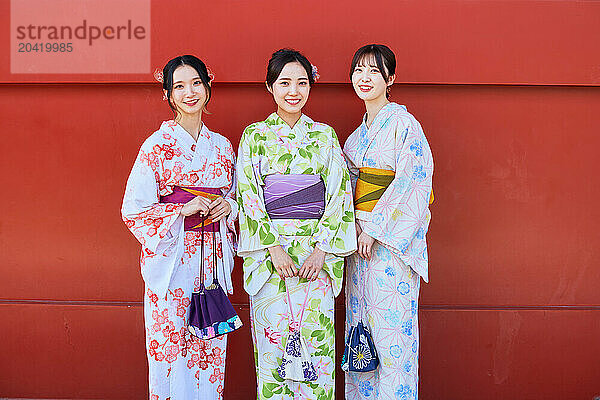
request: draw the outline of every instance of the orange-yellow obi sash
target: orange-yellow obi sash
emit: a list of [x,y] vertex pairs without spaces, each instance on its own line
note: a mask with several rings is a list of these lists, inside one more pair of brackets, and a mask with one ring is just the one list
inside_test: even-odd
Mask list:
[[[371,212],[374,208],[377,202],[394,179],[395,172],[391,170],[380,169],[368,167],[359,168],[359,176],[356,184],[355,199],[355,206],[356,210]],[[433,203],[434,199],[433,189],[430,196],[429,204]]]
[[387,188],[393,180],[395,175],[395,171],[367,167],[359,168],[359,176],[356,184],[355,199],[355,208],[358,210],[371,212]]

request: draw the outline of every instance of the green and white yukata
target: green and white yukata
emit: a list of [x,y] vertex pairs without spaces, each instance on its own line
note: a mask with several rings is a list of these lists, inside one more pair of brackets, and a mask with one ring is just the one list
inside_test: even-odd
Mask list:
[[[244,288],[250,294],[251,326],[255,353],[258,399],[310,399],[323,400],[335,398],[334,378],[335,374],[334,297],[340,293],[343,277],[344,257],[356,250],[356,236],[351,185],[348,170],[336,134],[332,128],[302,115],[292,129],[277,114],[272,113],[265,121],[254,123],[246,128],[241,139],[237,166],[240,233],[238,254],[244,258]],[[298,382],[281,379],[277,371],[283,352],[289,328],[290,318],[284,282],[273,267],[268,249],[280,244],[294,261],[299,269],[316,246],[326,252],[325,264],[316,281],[309,284],[305,279],[287,278],[294,313],[297,320],[308,289],[308,303],[302,323],[301,333],[307,343],[318,377],[315,382]],[[266,211],[263,190],[265,177],[271,174],[319,174],[325,184],[325,210],[321,219],[271,219]]]

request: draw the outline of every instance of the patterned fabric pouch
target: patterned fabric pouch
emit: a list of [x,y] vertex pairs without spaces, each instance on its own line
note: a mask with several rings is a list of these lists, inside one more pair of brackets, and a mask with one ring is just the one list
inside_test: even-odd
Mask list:
[[378,367],[379,362],[373,340],[368,327],[363,324],[364,310],[364,286],[365,288],[364,272],[362,269],[362,262],[359,268],[362,283],[360,305],[360,319],[356,326],[351,326],[348,332],[345,344],[341,367],[344,372],[365,372],[374,370]]
[[301,334],[301,325],[310,290],[310,281],[308,286],[303,306],[300,315],[299,320],[295,321],[287,283],[286,281],[286,292],[287,296],[291,322],[289,326],[289,332],[281,363],[277,370],[278,373],[282,379],[286,379],[294,381],[305,382],[317,381],[318,377],[304,338]]
[[217,267],[216,242],[215,235],[213,231],[213,269],[212,274],[213,279],[211,285],[204,287],[204,273],[203,269],[204,259],[204,232],[205,220],[203,217],[201,225],[201,241],[200,270],[199,274],[200,278],[200,284],[199,291],[192,293],[188,323],[188,330],[192,335],[205,340],[220,336],[236,330],[242,326],[242,322],[233,307],[227,296],[219,283],[215,272]]

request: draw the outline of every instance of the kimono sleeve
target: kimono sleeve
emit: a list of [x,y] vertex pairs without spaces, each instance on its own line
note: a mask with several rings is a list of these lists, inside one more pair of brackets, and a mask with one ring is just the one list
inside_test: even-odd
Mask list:
[[256,129],[254,125],[250,125],[244,132],[240,144],[237,165],[237,195],[240,231],[238,247],[238,255],[244,257],[249,256],[254,252],[274,246],[279,245],[279,234],[272,224],[265,207],[263,194],[259,179],[260,169],[260,154],[264,149],[255,139],[255,133]]
[[315,244],[323,251],[339,256],[347,256],[356,250],[356,232],[352,190],[349,172],[336,135],[332,128],[328,128],[329,140],[327,163],[322,174],[326,189],[325,198],[326,202],[324,212],[316,227],[313,237]]
[[379,241],[399,256],[405,264],[410,266],[427,281],[427,264],[425,235],[427,230],[430,218],[429,201],[432,190],[433,160],[429,146],[419,123],[412,116],[398,117],[395,133],[395,177],[375,206],[371,213],[371,220],[365,223],[363,230],[369,235]]
[[356,185],[358,178],[359,172],[359,168],[355,165],[353,160],[354,158],[352,153],[350,150],[357,145],[355,137],[356,131],[347,139],[343,150],[343,154],[346,162],[347,167],[349,171],[350,178],[352,190],[352,193],[355,193],[356,189]]
[[233,186],[228,192],[224,194],[224,199],[227,201],[231,208],[231,212],[226,219],[226,224],[229,231],[235,234],[236,230],[235,226],[235,222],[238,217],[239,207],[236,198],[236,174],[234,170],[233,175]]
[[238,217],[239,207],[236,199],[237,183],[237,175],[235,154],[234,154],[232,145],[228,140],[227,142],[228,148],[231,165],[231,171],[232,177],[231,182],[231,186],[226,189],[222,197],[227,201],[231,208],[231,212],[226,219],[226,224],[229,231],[233,233],[234,240],[235,238],[235,231],[236,233],[235,222]]
[[123,220],[128,228],[142,245],[142,275],[147,286],[160,296],[166,292],[179,247],[183,240],[183,217],[179,215],[183,205],[159,203],[159,196],[158,181],[159,177],[157,156],[145,144],[140,151],[128,179],[121,211]]

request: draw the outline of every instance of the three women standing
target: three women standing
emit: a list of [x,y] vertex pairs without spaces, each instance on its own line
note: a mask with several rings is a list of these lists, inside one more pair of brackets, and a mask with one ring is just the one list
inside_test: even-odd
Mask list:
[[[227,338],[223,336],[209,340],[202,340],[190,334],[187,329],[191,296],[201,285],[210,286],[214,274],[222,287],[231,293],[232,287],[230,275],[233,264],[234,221],[237,214],[237,205],[235,201],[234,149],[228,139],[208,129],[202,121],[202,115],[211,95],[211,79],[204,63],[194,56],[185,55],[171,59],[164,68],[162,81],[164,96],[176,116],[174,120],[164,122],[142,145],[128,180],[122,208],[123,220],[141,244],[141,270],[145,285],[144,310],[147,355],[149,367],[149,388],[151,400],[208,400],[221,399],[224,385],[225,360]],[[222,261],[213,262],[214,251]],[[203,277],[199,272],[202,262],[204,266]],[[206,246],[207,251],[203,252],[200,246]]]
[[[335,364],[334,299],[341,290],[345,255],[347,256],[346,329],[362,317],[370,330],[381,363],[375,371],[346,374],[346,398],[409,399],[417,397],[418,367],[418,306],[419,278],[428,279],[426,235],[430,218],[429,201],[432,196],[433,157],[420,125],[404,106],[389,102],[389,90],[395,78],[395,58],[389,47],[371,44],[356,51],[349,73],[356,93],[365,103],[367,112],[360,127],[348,139],[344,148],[350,175],[334,130],[302,114],[314,80],[315,69],[301,53],[287,49],[278,50],[268,62],[266,84],[277,105],[277,112],[245,129],[239,147],[237,205],[233,198],[235,189],[234,154],[230,141],[206,128],[201,118],[211,94],[210,79],[205,65],[192,55],[173,58],[163,70],[165,97],[176,114],[175,121],[167,121],[143,143],[128,181],[122,212],[124,221],[142,245],[141,266],[146,288],[144,302],[151,399],[216,399],[222,396],[225,362],[226,336],[204,341],[191,336],[186,329],[191,294],[215,272],[221,285],[232,293],[230,274],[233,263],[233,225],[239,205],[240,227],[239,255],[243,257],[244,287],[250,296],[251,330],[254,348],[259,398],[334,399]],[[290,376],[290,357],[301,358],[300,378]],[[207,233],[200,230],[204,217],[212,220]],[[209,248],[203,261],[198,249],[205,241]],[[224,260],[220,265],[213,262],[213,251]],[[204,276],[199,276],[198,265],[205,264]]]
[[[241,139],[237,162],[240,235],[238,254],[243,257],[244,287],[250,296],[251,324],[258,384],[258,398],[278,399],[299,397],[305,399],[333,399],[335,370],[334,297],[339,294],[342,284],[344,257],[357,249],[350,179],[336,134],[330,126],[314,121],[302,113],[314,80],[314,69],[305,57],[294,50],[283,49],[274,53],[268,64],[266,84],[277,105],[277,111],[263,121],[252,124],[245,129]],[[304,381],[284,380],[286,364],[282,357],[288,341],[288,332],[298,330],[306,343],[314,371],[308,364]],[[300,342],[296,349],[300,354]]]
[[418,391],[418,300],[420,277],[428,282],[428,261],[426,235],[430,219],[429,205],[432,193],[433,157],[419,122],[402,106],[388,100],[391,86],[394,82],[396,62],[393,52],[385,45],[367,45],[356,51],[351,64],[350,76],[355,92],[365,102],[366,112],[362,123],[346,141],[344,151],[350,170],[354,190],[358,238],[358,251],[347,259],[346,306],[346,330],[361,317],[369,328],[380,362],[379,368],[370,372],[349,372],[346,376],[346,399],[416,399]]

